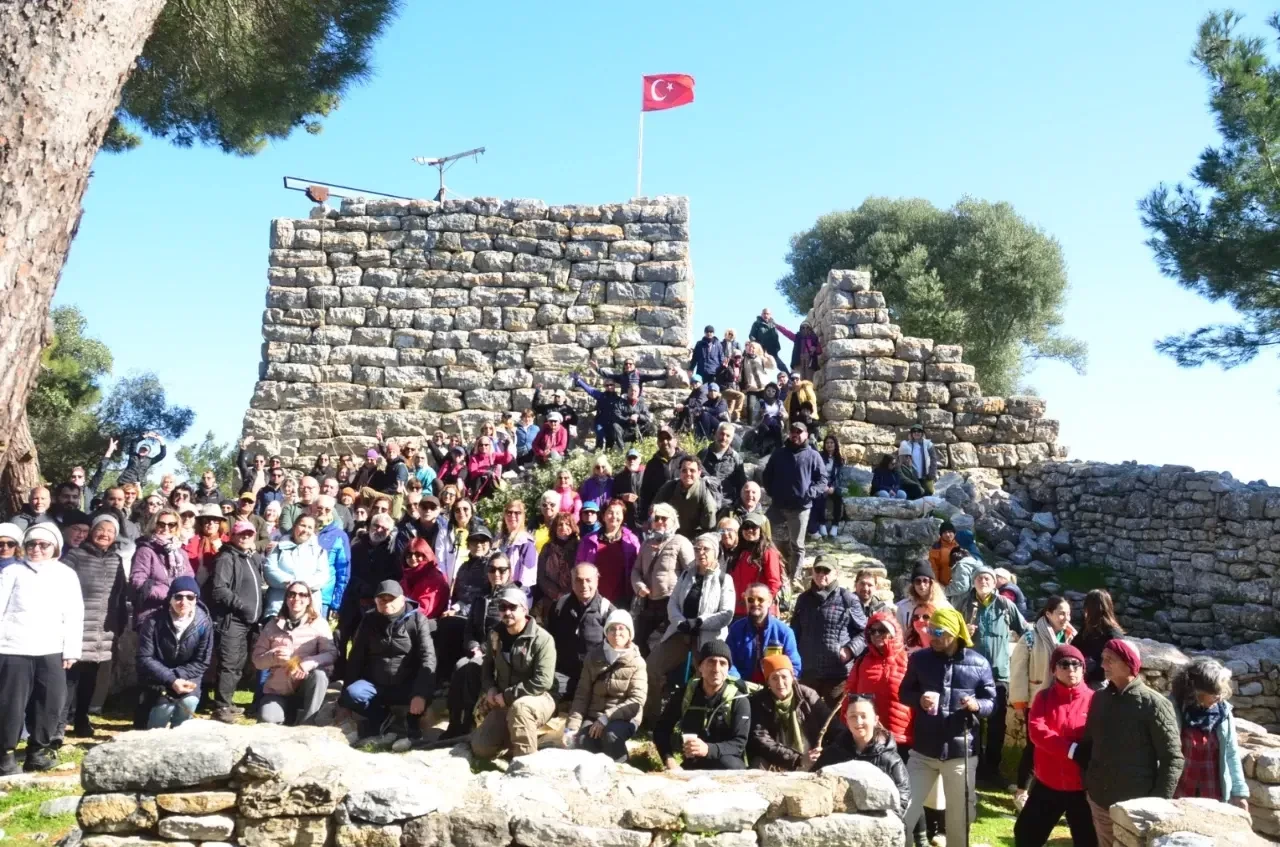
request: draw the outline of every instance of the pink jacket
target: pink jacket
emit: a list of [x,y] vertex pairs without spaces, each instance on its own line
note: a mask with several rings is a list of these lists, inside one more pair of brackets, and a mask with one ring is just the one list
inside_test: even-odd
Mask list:
[[[289,666],[294,660],[298,660],[298,666],[308,673],[319,667],[331,672],[338,655],[328,623],[318,616],[314,621],[302,623],[291,631],[286,631],[281,624],[284,619],[282,615],[275,618],[264,629],[255,643],[252,653],[253,664],[258,669],[271,671],[263,688],[264,693],[285,696],[293,695],[299,683],[291,679]],[[292,651],[292,659],[280,659],[270,654],[272,647],[277,642],[287,641]]]

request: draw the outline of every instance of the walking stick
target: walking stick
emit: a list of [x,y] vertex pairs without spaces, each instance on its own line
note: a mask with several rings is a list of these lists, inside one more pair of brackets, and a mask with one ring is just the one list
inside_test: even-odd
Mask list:
[[971,713],[966,710],[963,722],[963,738],[964,742],[963,757],[964,801],[964,818],[965,822],[964,843],[965,847],[969,847],[970,841],[970,820],[971,798],[969,782],[970,734],[970,717]]
[[816,742],[816,747],[821,747],[826,734],[835,717],[842,711],[847,698],[847,694],[841,696],[836,708],[831,712],[822,727]]

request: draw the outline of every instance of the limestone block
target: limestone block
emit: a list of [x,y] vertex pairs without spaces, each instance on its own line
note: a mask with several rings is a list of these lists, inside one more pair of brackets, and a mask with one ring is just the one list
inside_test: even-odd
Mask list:
[[392,337],[392,346],[403,350],[413,348],[426,350],[432,347],[433,332],[425,330],[401,328],[394,331]]
[[395,350],[377,346],[367,346],[353,344],[335,347],[330,351],[329,360],[331,364],[339,364],[367,365],[380,367],[397,364],[397,354]]
[[949,454],[951,468],[966,468],[977,467],[979,464],[977,451],[971,443],[957,442],[947,446]]
[[827,847],[831,845],[858,845],[862,847],[899,847],[904,841],[902,821],[895,815],[874,816],[851,814],[834,814],[826,817],[797,820],[783,818],[763,823],[757,828],[760,847]]
[[935,363],[960,363],[962,359],[963,348],[958,345],[935,345],[932,355],[932,361]]
[[325,847],[329,837],[329,819],[325,817],[277,817],[260,820],[241,819],[238,823],[237,832],[238,843],[243,847]]
[[328,254],[328,266],[332,268],[348,267],[354,265],[355,253],[333,252]]
[[158,815],[155,799],[130,793],[101,793],[82,796],[77,811],[77,820],[81,828],[86,832],[125,834],[150,830],[157,823]]
[[477,231],[483,232],[495,235],[510,233],[513,225],[511,220],[496,216],[477,215],[475,227]]
[[520,388],[531,388],[533,384],[532,375],[529,371],[517,368],[503,368],[495,371],[488,387],[497,390],[506,390]]
[[365,365],[356,365],[352,367],[352,382],[359,385],[374,387],[378,387],[383,385],[384,369],[380,367],[376,367]]
[[693,291],[691,282],[687,280],[667,284],[665,293],[662,300],[663,305],[670,307],[679,307],[691,305]]
[[869,272],[863,271],[833,269],[828,272],[827,283],[839,291],[850,292],[863,292],[871,290],[871,277]]
[[536,320],[538,326],[549,326],[553,324],[563,323],[565,319],[565,310],[561,307],[548,303],[542,305],[537,309]]
[[1013,445],[990,444],[981,444],[976,447],[979,467],[1008,468],[1017,467],[1017,451]]
[[686,261],[689,255],[688,242],[680,241],[653,241],[652,258],[656,261]]
[[825,349],[826,355],[830,358],[836,358],[893,356],[896,351],[894,342],[887,339],[845,339],[831,342]]
[[293,288],[274,286],[267,289],[266,302],[268,308],[277,309],[288,309],[304,307],[308,305],[308,288]]
[[532,308],[521,308],[513,307],[503,309],[503,328],[509,331],[518,332],[534,329],[537,316],[537,310]]
[[232,816],[214,814],[201,816],[177,815],[164,818],[159,821],[158,832],[161,837],[173,840],[202,841],[223,841],[231,837],[235,828],[235,820]]
[[326,252],[346,252],[353,253],[368,249],[368,235],[362,230],[338,230],[322,232],[320,247]]
[[548,274],[525,272],[508,272],[503,274],[503,285],[514,287],[532,288],[544,286],[548,285]]
[[688,279],[689,266],[685,262],[675,261],[650,261],[641,263],[635,266],[635,277],[637,281],[650,281],[673,282],[682,281]]
[[1045,401],[1041,398],[1033,396],[1012,396],[1007,398],[1006,405],[1009,414],[1015,417],[1030,420],[1035,420],[1043,417],[1046,407]]
[[950,399],[950,394],[945,383],[928,383],[906,382],[893,384],[891,400],[899,401],[914,402],[921,405],[933,405],[937,406],[946,405]]
[[[833,328],[853,329],[852,338],[869,339],[874,338],[895,341],[900,337],[900,330],[897,326],[886,323],[861,323],[848,327],[841,327],[841,325],[833,325]],[[910,378],[917,379],[921,377],[914,375]]]
[[[603,241],[575,241],[566,245],[564,251],[564,257],[573,262],[594,262],[609,256],[609,242]],[[632,242],[615,242],[619,244],[629,244]]]
[[432,306],[432,293],[429,289],[401,288],[388,287],[376,289],[376,305],[382,306],[394,309],[411,309],[428,308]]
[[525,366],[532,369],[581,368],[587,363],[587,351],[575,345],[532,345],[525,355]]
[[863,372],[863,363],[861,359],[838,359],[829,361],[825,364],[820,372],[828,380],[858,380],[862,378]]
[[452,309],[436,308],[415,309],[413,325],[415,329],[433,331],[446,331],[453,329],[453,313]]
[[643,305],[635,310],[635,321],[642,326],[651,326],[669,328],[685,328],[688,322],[687,313],[681,309],[658,306]]
[[478,286],[471,289],[470,294],[470,304],[477,306],[498,306],[505,307],[522,305],[525,301],[525,294],[521,289],[499,288],[484,286]]
[[901,425],[915,423],[917,419],[916,405],[912,403],[874,401],[867,401],[867,407],[866,418],[868,422],[876,424]]
[[270,265],[277,267],[291,268],[314,267],[322,267],[326,265],[327,257],[323,251],[317,250],[272,249],[269,258]]
[[422,393],[420,408],[430,411],[439,412],[452,412],[461,410],[465,407],[462,391],[450,389],[428,389]]
[[624,231],[622,227],[611,224],[601,224],[584,223],[573,225],[570,230],[569,241],[618,241],[624,239]]
[[525,254],[517,254],[513,262],[513,271],[520,272],[550,273],[555,267],[555,263],[552,258]]
[[[969,382],[974,380],[976,372],[973,366],[957,363],[931,363],[926,365],[925,370],[926,378],[931,381],[948,382]],[[938,348],[935,348],[935,359],[936,353]]]
[[982,395],[980,384],[975,382],[953,382],[948,385],[952,399],[961,398],[969,399],[983,396]]
[[435,368],[423,366],[400,366],[384,368],[384,385],[388,388],[393,388],[417,391],[423,388],[436,387],[440,385],[438,373]]
[[286,359],[294,363],[318,365],[326,364],[328,360],[330,349],[327,345],[313,345],[293,344],[286,346]]
[[568,306],[565,312],[565,318],[569,321],[576,324],[592,323],[595,318],[593,308],[586,306],[575,306]]
[[924,362],[929,360],[934,346],[933,339],[904,337],[898,339],[896,343],[896,354],[897,358],[912,362]]
[[473,331],[470,336],[470,344],[473,349],[483,351],[498,351],[510,345],[510,333],[504,330],[496,329],[478,329]]
[[606,302],[611,305],[624,306],[634,306],[647,305],[656,301],[660,302],[665,292],[665,285],[640,282],[609,281],[607,285]]
[[[952,429],[954,425],[953,415],[945,410],[933,408],[919,408],[918,413],[918,421],[928,429]],[[938,439],[933,435],[929,436],[936,441]]]
[[995,439],[996,433],[994,427],[975,425],[955,425],[955,436],[962,441],[978,444],[984,444]]
[[821,418],[825,420],[846,421],[865,420],[865,404],[842,400],[826,400],[821,407]]
[[468,390],[465,395],[466,408],[493,411],[506,411],[512,408],[510,391],[493,391],[485,389]]
[[355,327],[364,325],[366,312],[365,308],[355,307],[332,307],[325,312],[325,322],[332,325]]
[[390,251],[383,249],[379,250],[372,249],[368,250],[355,252],[355,264],[362,268],[368,269],[373,268],[386,268],[390,267]]
[[468,331],[480,328],[482,321],[482,313],[480,308],[472,306],[463,306],[454,310],[454,321],[453,326],[455,330],[463,330]]
[[524,818],[518,818],[511,823],[516,845],[520,847],[542,847],[553,844],[568,847],[649,847],[653,836],[647,832],[611,827],[597,827],[577,826],[565,822]]
[[511,271],[514,259],[512,252],[484,250],[475,254],[473,266],[476,270],[500,272]]
[[857,309],[884,309],[886,305],[884,297],[882,293],[878,291],[867,291],[854,293],[854,307]]
[[264,378],[269,381],[290,382],[308,382],[312,383],[319,382],[320,371],[313,365],[271,362],[267,364]]
[[728,832],[750,830],[769,808],[769,802],[758,794],[746,791],[722,791],[695,794],[686,799],[682,811],[686,830],[697,832]]
[[[532,239],[520,239],[521,242],[530,242],[535,250],[536,254],[553,260],[559,260],[564,258],[565,248],[563,244],[557,241],[543,240],[539,241]],[[515,248],[520,250],[522,245]]]
[[903,360],[888,358],[868,358],[865,363],[863,369],[865,379],[899,383],[907,379],[909,368],[909,363]]
[[1172,801],[1156,798],[1143,798],[1115,804],[1111,808],[1111,818],[1118,836],[1121,832],[1134,834],[1143,841],[1176,832],[1186,832],[1224,837],[1233,832],[1246,833],[1250,830],[1250,816],[1245,811],[1223,803],[1196,798],[1181,799]]
[[514,221],[531,221],[545,219],[547,216],[548,206],[544,201],[536,199],[513,198],[501,203],[499,214]]
[[529,220],[516,223],[512,228],[511,232],[513,236],[562,241],[568,240],[570,236],[570,228],[562,223],[543,220]]
[[362,284],[365,272],[362,268],[351,266],[353,267],[339,267],[331,270],[323,269],[328,272],[328,279],[323,281],[318,279],[312,284],[334,284],[340,287]]

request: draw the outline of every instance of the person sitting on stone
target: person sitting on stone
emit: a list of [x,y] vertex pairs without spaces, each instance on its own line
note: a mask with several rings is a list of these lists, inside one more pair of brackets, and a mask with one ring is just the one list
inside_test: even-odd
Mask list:
[[531,449],[537,463],[542,465],[562,459],[568,450],[569,438],[568,430],[563,426],[563,417],[560,412],[553,411],[547,415],[543,427],[535,439]]
[[749,440],[760,455],[767,455],[782,445],[785,414],[777,383],[770,382],[765,387],[760,397],[759,408],[759,418],[752,431],[744,440]]
[[616,412],[617,420],[614,425],[613,436],[617,447],[638,442],[654,434],[653,416],[637,384],[627,388]]
[[739,389],[741,378],[742,357],[740,351],[731,356],[727,356],[715,374],[713,381],[719,385],[722,391],[730,417],[730,422],[736,422],[742,418],[746,399],[746,395]]
[[[819,767],[850,761],[868,762],[889,777],[897,787],[899,796],[898,816],[904,817],[912,799],[912,789],[908,772],[893,736],[879,721],[874,702],[869,697],[856,695],[849,698],[841,715],[845,731],[831,734],[835,737],[827,745]],[[929,843],[923,836],[915,838],[916,845]]]
[[[837,537],[845,515],[841,478],[844,462],[838,438],[833,434],[828,434],[824,439],[819,454],[825,466],[826,484],[822,492],[814,499],[808,524],[810,534],[815,534],[821,537]],[[809,431],[813,431],[813,422],[801,415],[791,417],[792,424],[797,421],[804,422]]]
[[[916,483],[925,495],[932,495],[939,468],[940,456],[936,446],[925,436],[924,427],[920,424],[915,424],[910,427],[908,438],[899,445],[899,454],[905,479],[909,476],[912,482]],[[912,495],[909,499],[919,499]],[[904,457],[907,461],[901,462]]]
[[522,589],[508,586],[498,597],[500,624],[488,633],[488,648],[483,659],[481,689],[486,692],[480,704],[485,716],[471,736],[470,745],[473,755],[483,759],[494,759],[505,749],[509,759],[537,752],[540,730],[555,713],[557,707],[550,691],[555,681],[557,651],[552,636],[528,615],[527,598]]
[[934,578],[944,589],[944,593],[951,580],[951,551],[957,547],[955,526],[949,521],[943,521],[939,528],[939,540],[929,549],[928,558],[933,571]]
[[489,496],[497,490],[502,478],[503,468],[511,464],[514,460],[513,454],[504,450],[496,450],[494,443],[495,439],[482,435],[475,440],[473,451],[468,461],[467,482],[470,499],[477,501]]
[[429,619],[420,614],[416,603],[405,598],[401,584],[387,579],[378,588],[374,608],[364,615],[354,637],[346,668],[347,684],[338,700],[339,708],[363,717],[361,737],[371,736],[386,729],[390,706],[408,706],[408,737],[415,740],[419,734],[419,719],[432,700],[437,666]]
[[746,589],[744,598],[747,614],[730,625],[726,638],[733,657],[733,665],[738,677],[761,685],[768,681],[761,662],[769,655],[780,654],[787,656],[796,674],[802,672],[802,660],[798,651],[794,632],[789,625],[769,612],[774,599],[769,587],[755,582]]
[[[630,613],[616,608],[605,621],[605,641],[590,651],[583,664],[563,734],[566,747],[574,747],[607,755],[620,764],[628,760],[626,742],[638,730],[647,693],[647,676],[645,663],[633,641],[633,624]],[[589,725],[582,729],[584,721]]]
[[198,600],[199,588],[194,578],[188,575],[178,577],[169,584],[165,608],[144,619],[138,629],[137,676],[142,692],[139,713],[141,719],[135,722],[135,729],[153,729],[179,725],[193,716],[199,703],[202,681],[213,661],[214,627],[206,607]]
[[568,403],[565,389],[557,388],[552,391],[549,399],[545,403],[541,384],[535,386],[535,393],[533,398],[532,407],[537,414],[543,416],[545,422],[553,414],[559,415],[562,428],[565,432],[566,441],[572,441],[576,436],[578,417],[576,410]]
[[691,540],[701,534],[714,531],[716,526],[717,497],[702,478],[702,466],[698,457],[686,454],[680,460],[678,478],[665,483],[658,491],[653,500],[655,504],[669,504],[675,509],[679,519],[680,533]]
[[[424,539],[416,538],[411,541],[399,567],[400,581],[407,597],[418,604],[419,613],[432,620],[438,619],[448,607],[450,599],[450,587],[447,579],[440,570],[432,548]],[[375,516],[375,520],[384,516]]]
[[878,578],[883,571],[872,568],[865,568],[858,571],[855,575],[854,593],[858,598],[863,610],[865,617],[869,620],[873,614],[885,608],[889,608],[889,604],[876,595]]
[[751,768],[785,772],[813,770],[823,753],[821,734],[831,710],[818,693],[798,681],[790,659],[785,654],[769,654],[761,662],[766,685],[750,697],[751,731],[747,747]]
[[55,524],[48,522],[31,525],[22,536],[24,556],[0,570],[0,771],[4,776],[19,772],[15,751],[25,724],[28,728],[25,771],[45,771],[55,766],[58,758],[51,746],[65,734],[66,674],[81,657],[84,634],[84,609],[80,585],[75,572],[60,561],[62,538]]
[[703,478],[708,484],[713,485],[717,498],[717,508],[721,511],[731,508],[747,479],[742,455],[731,446],[736,432],[732,423],[722,422],[715,429],[713,442],[705,448],[699,456],[704,473]]
[[[712,638],[701,645],[697,655],[698,675],[687,682],[683,690],[675,692],[657,722],[653,736],[659,755],[667,770],[741,770],[746,768],[745,758],[752,722],[746,682],[729,678],[732,658],[728,646],[722,641]],[[682,763],[674,757],[677,751],[683,755]],[[653,675],[650,671],[650,691],[652,696]]]
[[594,452],[604,448],[614,449],[622,445],[619,433],[621,408],[623,399],[619,392],[617,382],[606,381],[602,390],[593,387],[575,373],[572,377],[576,385],[595,401],[594,420],[593,426],[595,437]]
[[[388,579],[399,580],[402,575],[402,553],[398,554],[395,549],[394,519],[388,514],[375,515],[370,521],[368,532],[359,535],[352,543],[351,574],[343,599],[343,606],[338,612],[338,625],[333,637],[340,656],[345,657],[347,649],[363,614],[373,607],[377,585]],[[443,610],[443,603],[432,615],[428,609],[428,617],[438,617]],[[413,599],[421,599],[406,587],[406,593]],[[444,580],[444,599],[448,596],[447,580]],[[405,521],[413,525],[413,518],[406,514]],[[434,551],[430,563],[435,564]],[[410,536],[409,542],[419,540]],[[425,542],[429,550],[431,542]],[[341,661],[337,670],[341,672]]]
[[284,605],[280,613],[266,625],[256,640],[252,652],[252,660],[255,667],[269,672],[263,687],[259,718],[265,723],[299,725],[309,724],[321,708],[338,654],[329,625],[320,615],[310,587],[305,582],[295,581],[286,586]]
[[649,697],[645,711],[645,721],[651,724],[661,711],[663,690],[667,675],[683,665],[691,654],[695,654],[709,641],[725,641],[735,605],[733,582],[729,575],[719,568],[718,553],[718,536],[712,532],[698,537],[694,543],[694,564],[679,574],[667,606],[668,626],[660,644],[654,648],[647,660],[649,679]]
[[213,718],[230,724],[245,711],[234,703],[234,694],[250,655],[250,637],[263,613],[262,582],[263,557],[255,549],[256,536],[252,523],[239,520],[232,528],[230,543],[222,547],[216,559],[211,584],[212,613],[218,632],[216,647],[217,671]]
[[838,577],[829,558],[819,555],[813,563],[810,585],[796,598],[791,621],[803,670],[801,681],[830,701],[837,699],[852,662],[866,650],[864,630],[867,622],[861,604],[853,593],[838,584]]
[[727,569],[734,584],[735,595],[738,599],[735,605],[735,617],[740,617],[749,613],[744,599],[749,586],[760,582],[767,587],[772,596],[776,597],[783,587],[781,556],[776,547],[764,535],[765,517],[759,513],[748,514],[738,530],[739,542]]
[[594,564],[582,562],[573,567],[571,593],[561,596],[554,606],[546,625],[555,643],[557,657],[553,693],[557,700],[572,700],[582,672],[583,662],[589,653],[604,642],[605,621],[615,608],[612,603],[598,592],[599,572]]
[[699,419],[702,407],[706,401],[708,391],[707,384],[702,383],[702,376],[694,374],[691,380],[690,392],[684,401],[673,406],[673,416],[669,422],[674,432],[687,432],[692,430],[695,424]]
[[893,454],[883,454],[877,462],[873,470],[870,491],[871,496],[881,498],[907,500],[907,493],[902,487],[902,480]]
[[723,508],[718,512],[718,517],[732,516],[741,524],[745,523],[746,516],[753,513],[759,514],[765,518],[763,529],[766,537],[772,541],[772,531],[763,502],[763,490],[759,483],[752,481],[747,481],[736,493],[736,503],[729,508]]
[[500,624],[499,596],[511,583],[511,564],[503,553],[495,553],[490,556],[486,572],[487,584],[486,591],[473,602],[465,622],[463,653],[452,668],[448,697],[449,723],[441,739],[449,739],[468,734],[474,729],[474,708],[482,693],[481,680],[482,663],[489,643],[488,633]]
[[706,386],[706,395],[693,420],[693,431],[698,438],[712,438],[717,427],[722,423],[729,423],[729,417],[728,406],[722,395],[720,386],[714,382],[708,382]]

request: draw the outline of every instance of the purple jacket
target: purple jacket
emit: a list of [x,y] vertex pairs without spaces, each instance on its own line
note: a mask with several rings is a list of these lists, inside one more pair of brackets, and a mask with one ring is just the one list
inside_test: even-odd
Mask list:
[[140,628],[141,624],[156,611],[164,608],[170,585],[174,579],[183,576],[195,577],[190,563],[181,546],[177,546],[169,552],[163,543],[150,536],[137,542],[130,571],[130,584],[133,591],[134,617],[135,630]]
[[587,562],[595,564],[599,572],[598,592],[612,602],[625,608],[631,594],[631,574],[639,555],[640,543],[635,534],[624,525],[621,532],[621,537],[615,548],[602,553],[602,548],[608,547],[603,538],[604,528],[581,540],[576,558],[578,563]]
[[532,589],[537,583],[537,573],[538,551],[533,535],[527,532],[521,532],[517,536],[504,540],[501,550],[508,557],[511,569],[510,577],[512,582],[517,584],[523,588],[527,596],[532,597]]
[[611,496],[614,478],[608,477],[603,480],[598,479],[594,474],[584,481],[579,490],[579,494],[583,503],[595,501],[602,513]]

